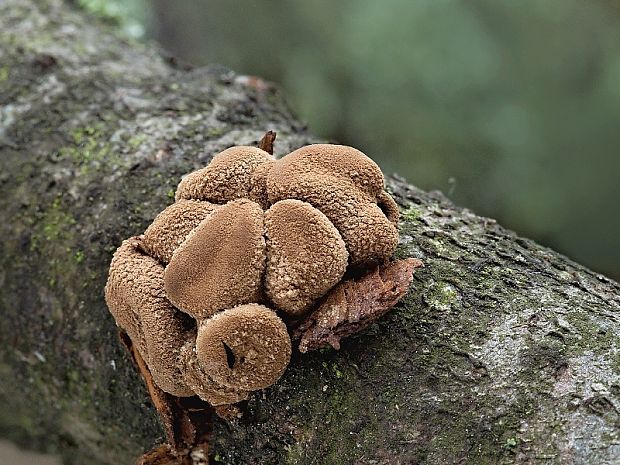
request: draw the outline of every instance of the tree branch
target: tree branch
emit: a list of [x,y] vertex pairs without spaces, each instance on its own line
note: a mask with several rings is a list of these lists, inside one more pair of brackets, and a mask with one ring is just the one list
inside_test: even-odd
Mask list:
[[[120,40],[107,27],[70,9],[58,0],[6,0],[0,4],[0,258],[0,435],[32,448],[59,451],[67,464],[125,464],[163,441],[164,432],[140,378],[116,336],[116,327],[104,304],[102,292],[111,255],[122,239],[140,232],[171,199],[172,190],[182,175],[206,164],[212,155],[228,146],[259,141],[266,130],[278,131],[277,156],[316,140],[294,119],[278,92],[215,66],[191,71],[175,68],[155,48]],[[343,341],[342,348],[295,355],[282,380],[240,406],[241,418],[215,419],[210,454],[213,463],[242,464],[393,463],[614,463],[620,461],[619,285],[472,212],[454,206],[440,194],[423,192],[396,177],[387,183],[399,203],[403,217],[398,258],[419,258],[426,266],[416,272],[409,293],[397,308],[355,337]]]

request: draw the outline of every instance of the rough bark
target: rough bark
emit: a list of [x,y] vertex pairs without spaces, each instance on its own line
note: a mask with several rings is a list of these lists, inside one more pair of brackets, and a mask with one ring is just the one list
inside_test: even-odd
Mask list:
[[[314,140],[289,112],[279,93],[259,80],[239,76],[221,68],[178,69],[155,48],[118,39],[108,27],[71,10],[57,0],[5,0],[0,3],[0,347],[0,434],[31,448],[60,452],[67,464],[127,464],[162,440],[163,432],[144,387],[122,346],[101,295],[111,254],[122,239],[141,232],[158,211],[171,202],[172,191],[180,176],[207,163],[213,153],[233,144],[257,142],[267,129],[277,130],[276,155]],[[329,349],[296,356],[281,381],[243,404],[243,417],[230,423],[218,419],[214,428],[212,463],[242,464],[577,463],[603,464],[620,462],[620,316],[620,285],[465,209],[456,207],[438,193],[425,193],[395,177],[387,184],[402,208],[401,241],[397,256],[421,258],[427,266],[416,273],[410,293],[397,308],[359,335],[343,342],[340,352]]]

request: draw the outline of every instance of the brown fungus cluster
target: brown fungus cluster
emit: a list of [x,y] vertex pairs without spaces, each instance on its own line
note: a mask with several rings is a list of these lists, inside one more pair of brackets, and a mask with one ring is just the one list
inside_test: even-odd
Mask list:
[[282,317],[299,317],[308,313],[343,277],[349,268],[369,267],[386,261],[394,252],[398,239],[397,227],[398,207],[384,189],[384,178],[378,166],[360,151],[341,145],[315,144],[298,149],[278,160],[259,148],[242,146],[230,148],[216,155],[208,166],[186,176],[178,186],[174,203],[161,212],[141,236],[127,239],[114,254],[105,291],[106,301],[119,326],[128,334],[151,372],[154,382],[164,391],[179,397],[197,395],[213,405],[230,404],[247,398],[249,392],[270,386],[281,376],[290,360],[291,340]]

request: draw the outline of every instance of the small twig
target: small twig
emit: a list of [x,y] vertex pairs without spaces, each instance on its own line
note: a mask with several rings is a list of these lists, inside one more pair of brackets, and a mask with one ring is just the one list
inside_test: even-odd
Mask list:
[[276,131],[268,130],[259,142],[258,147],[273,156],[274,149],[273,148],[276,137]]

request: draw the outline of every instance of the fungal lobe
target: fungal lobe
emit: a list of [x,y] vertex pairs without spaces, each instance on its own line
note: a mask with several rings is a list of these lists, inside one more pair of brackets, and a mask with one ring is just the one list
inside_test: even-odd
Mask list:
[[243,390],[256,390],[270,386],[281,376],[289,362],[291,354],[291,342],[285,324],[271,309],[258,304],[245,304],[218,313],[200,324],[196,341],[196,352],[199,364],[210,377],[220,384],[231,388]]
[[204,201],[182,199],[166,208],[158,215],[150,226],[145,230],[143,240],[143,246],[145,251],[165,264],[169,262],[174,252],[186,238],[192,230],[196,228],[202,221],[217,209],[217,205]]
[[265,279],[266,294],[276,307],[288,314],[299,315],[307,311],[314,301],[322,296],[342,278],[347,266],[348,254],[343,240],[338,231],[324,214],[306,202],[290,199],[277,202],[265,213],[267,257],[267,263]]
[[183,318],[178,311],[168,300],[163,290],[164,268],[159,262],[141,251],[141,238],[135,237],[124,241],[114,255],[105,292],[106,303],[117,322],[131,337],[152,373],[154,381],[167,392],[180,396],[192,395],[191,391],[183,384],[176,359],[183,344],[192,337],[192,333],[183,324]]
[[363,153],[355,148],[334,144],[312,144],[300,148],[290,153],[278,161],[277,176],[279,186],[271,186],[274,193],[280,190],[284,190],[297,179],[309,176],[331,177],[345,183],[374,199],[384,186],[383,174],[377,164]]
[[198,319],[206,318],[221,310],[241,304],[259,301],[262,294],[261,281],[265,266],[265,246],[263,212],[259,205],[249,200],[239,199],[228,203],[220,207],[191,232],[187,238],[175,252],[165,270],[164,279],[165,293],[175,306]]
[[177,201],[181,199],[190,199],[205,200],[215,203],[225,203],[231,200],[242,198],[248,198],[255,201],[250,192],[252,176],[255,170],[263,164],[274,160],[273,156],[257,147],[245,146],[229,147],[215,156],[207,167],[191,173],[182,180],[177,189],[175,197]]

